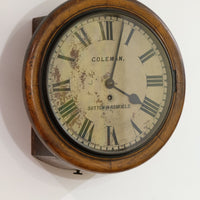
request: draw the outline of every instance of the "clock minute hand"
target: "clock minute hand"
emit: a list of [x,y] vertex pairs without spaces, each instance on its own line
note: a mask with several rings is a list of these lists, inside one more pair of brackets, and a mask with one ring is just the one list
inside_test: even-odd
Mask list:
[[114,85],[113,88],[120,92],[121,93],[125,95],[129,98],[129,102],[132,104],[142,104],[141,100],[139,99],[138,95],[134,94],[134,93],[130,95],[118,88]]
[[117,48],[115,55],[114,61],[111,73],[110,78],[111,79],[113,79],[114,72],[116,65],[118,55],[119,51],[119,49],[121,42],[123,32],[124,28],[124,22],[122,21],[121,29],[119,38]]

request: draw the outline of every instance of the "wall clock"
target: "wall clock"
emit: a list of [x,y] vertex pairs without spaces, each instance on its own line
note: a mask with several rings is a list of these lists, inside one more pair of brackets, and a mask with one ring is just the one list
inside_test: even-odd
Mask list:
[[[181,114],[184,101],[185,87],[185,80],[183,64],[178,48],[168,29],[160,19],[152,11],[142,4],[133,0],[98,0],[94,1],[88,0],[72,0],[63,4],[45,17],[37,28],[34,34],[27,51],[24,64],[24,94],[26,106],[32,123],[33,130],[32,141],[33,145],[32,153],[40,159],[61,167],[65,167],[69,164],[75,169],[83,169],[98,172],[119,172],[138,166],[153,156],[167,141],[175,128]],[[40,143],[45,145],[38,150]]]

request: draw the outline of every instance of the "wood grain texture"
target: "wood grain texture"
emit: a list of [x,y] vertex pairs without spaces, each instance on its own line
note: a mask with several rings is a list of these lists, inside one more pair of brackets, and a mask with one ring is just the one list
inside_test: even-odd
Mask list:
[[41,22],[45,19],[45,16],[41,17],[33,18],[32,23],[32,34],[34,34],[36,30],[39,26]]
[[[127,170],[137,166],[149,159],[167,142],[174,130],[177,124],[181,114],[184,102],[185,90],[185,79],[183,63],[179,50],[174,40],[169,31],[162,21],[150,10],[142,4],[136,1],[130,0],[97,0],[93,1],[89,0],[72,0],[63,4],[52,12],[40,25],[40,27],[36,32],[29,46],[24,63],[24,74],[23,78],[24,88],[24,96],[28,113],[34,130],[38,136],[50,151],[59,158],[81,168],[98,172],[117,172]],[[172,106],[166,121],[159,133],[146,145],[137,151],[125,156],[117,158],[108,158],[91,155],[77,149],[71,144],[60,136],[49,117],[45,108],[41,93],[40,83],[42,64],[50,42],[62,26],[75,17],[83,13],[91,11],[99,8],[110,8],[123,10],[139,18],[151,27],[160,38],[166,49],[167,50],[172,67],[176,72],[176,90],[174,94]]]

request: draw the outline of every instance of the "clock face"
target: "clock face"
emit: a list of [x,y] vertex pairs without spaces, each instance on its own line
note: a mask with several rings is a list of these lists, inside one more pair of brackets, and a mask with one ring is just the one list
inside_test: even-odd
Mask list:
[[166,51],[159,39],[152,30],[138,19],[115,11],[101,11],[94,14],[89,14],[64,27],[61,32],[55,38],[48,55],[45,71],[44,86],[48,105],[48,109],[62,136],[67,140],[68,139],[81,148],[90,152],[105,155],[117,156],[134,151],[146,144],[156,135],[162,126],[168,114],[170,108],[173,90],[172,77],[172,72]]

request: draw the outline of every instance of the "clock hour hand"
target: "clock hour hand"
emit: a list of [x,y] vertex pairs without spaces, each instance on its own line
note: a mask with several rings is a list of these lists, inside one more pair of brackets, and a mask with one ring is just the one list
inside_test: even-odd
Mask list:
[[120,92],[121,93],[125,95],[129,98],[129,102],[132,104],[142,104],[142,103],[139,98],[138,95],[134,94],[134,93],[130,95],[118,88],[114,85],[113,84],[113,88]]
[[105,82],[105,86],[109,89],[112,89],[113,88],[120,92],[121,93],[125,95],[129,98],[129,102],[133,104],[142,104],[142,103],[139,98],[138,95],[134,94],[134,93],[130,95],[117,87],[116,87],[114,82],[113,79],[109,79]]

